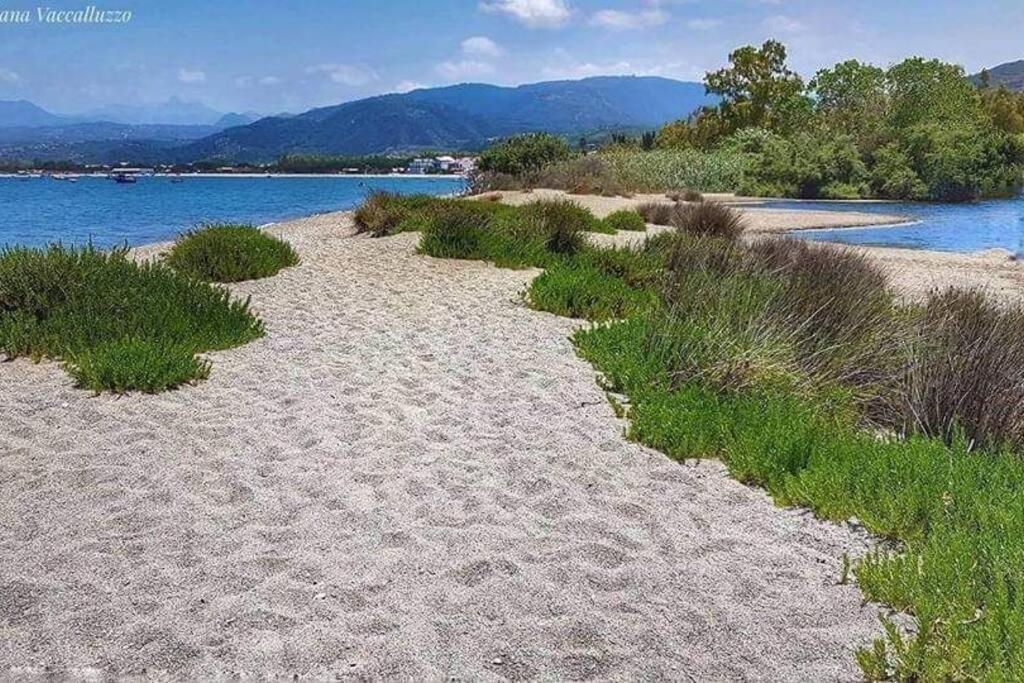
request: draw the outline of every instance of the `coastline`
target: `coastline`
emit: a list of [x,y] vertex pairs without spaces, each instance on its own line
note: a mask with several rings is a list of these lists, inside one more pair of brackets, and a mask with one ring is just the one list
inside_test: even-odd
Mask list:
[[[343,178],[351,179],[362,178],[378,179],[389,178],[435,179],[453,180],[467,177],[461,174],[417,174],[393,173],[387,174],[381,173],[373,174],[311,173],[222,173],[204,172],[202,173],[159,173],[147,174],[142,177],[179,178],[183,179],[196,178]],[[78,177],[99,178],[104,179],[108,177],[110,172],[116,172],[115,168],[108,172],[52,172]],[[0,178],[25,178],[26,174],[10,173],[0,173]],[[27,179],[38,180],[45,179],[45,177],[32,175]]]

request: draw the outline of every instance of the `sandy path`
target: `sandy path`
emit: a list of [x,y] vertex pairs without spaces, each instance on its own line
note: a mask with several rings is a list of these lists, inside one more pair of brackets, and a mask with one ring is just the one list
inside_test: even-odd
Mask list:
[[836,585],[842,552],[864,549],[856,532],[773,506],[765,494],[733,482],[716,462],[682,465],[628,442],[586,363],[576,357],[567,338],[575,322],[528,310],[518,296],[534,273],[414,255],[415,234],[377,240],[350,236],[346,216],[336,214],[293,222],[277,229],[296,245],[305,263],[272,279],[237,287],[267,320],[267,338],[214,356],[213,376],[198,386],[155,396],[87,398],[53,363],[0,365],[0,671],[210,676],[217,673],[337,675],[376,678],[563,679],[828,680],[857,678],[852,650],[878,633],[874,608],[862,606],[857,587]]

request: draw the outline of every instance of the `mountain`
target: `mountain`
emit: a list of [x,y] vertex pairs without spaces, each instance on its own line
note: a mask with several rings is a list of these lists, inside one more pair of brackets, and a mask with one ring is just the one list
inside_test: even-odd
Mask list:
[[184,161],[215,158],[254,162],[271,160],[285,153],[307,153],[360,155],[403,151],[477,149],[495,138],[523,132],[547,131],[566,136],[607,129],[652,128],[687,115],[702,105],[713,103],[701,84],[654,77],[591,77],[576,81],[553,81],[510,87],[481,84],[466,84],[379,96],[312,110],[292,117],[267,117],[246,126],[231,128],[180,148],[178,159]]
[[233,112],[225,114],[218,119],[213,125],[219,129],[223,129],[238,126],[248,125],[261,118],[256,112],[235,113]]
[[26,100],[0,101],[0,127],[31,127],[57,125],[68,123],[68,119],[51,113]]
[[148,105],[110,105],[79,114],[74,117],[80,121],[102,121],[126,124],[141,125],[163,124],[168,125],[215,125],[224,114],[201,103],[185,101],[177,97],[172,97],[165,102]]
[[[1024,59],[1012,62],[1004,63],[987,70],[989,78],[989,84],[994,87],[1005,85],[1008,89],[1016,91],[1024,91]],[[970,79],[976,84],[981,84],[983,76],[979,73],[971,76]]]

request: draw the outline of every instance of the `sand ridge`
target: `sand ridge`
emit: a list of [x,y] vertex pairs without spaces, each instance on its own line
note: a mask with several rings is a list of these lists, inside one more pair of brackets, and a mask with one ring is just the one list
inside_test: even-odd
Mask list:
[[191,678],[229,674],[334,676],[376,679],[500,679],[849,680],[859,677],[851,652],[879,634],[876,612],[853,585],[837,585],[842,553],[863,553],[866,539],[855,529],[816,521],[805,512],[776,508],[764,493],[731,480],[718,462],[679,464],[627,440],[589,365],[576,356],[567,335],[580,323],[525,308],[520,294],[537,271],[499,269],[484,263],[437,260],[415,254],[416,234],[374,240],[354,235],[348,214],[326,214],[272,228],[295,245],[304,263],[271,279],[234,286],[266,320],[267,337],[240,348],[214,353],[210,380],[156,396],[88,397],[55,364],[20,361],[0,366],[0,668],[10,675],[44,673]]

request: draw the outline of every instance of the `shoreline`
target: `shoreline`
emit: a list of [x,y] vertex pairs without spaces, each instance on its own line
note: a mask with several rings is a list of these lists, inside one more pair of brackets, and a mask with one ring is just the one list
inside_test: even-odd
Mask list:
[[[139,174],[140,178],[156,177],[161,178],[179,178],[184,180],[191,178],[312,178],[383,179],[398,178],[450,180],[467,178],[461,174],[400,174],[396,173],[358,174],[326,173],[221,173],[203,172],[201,173],[167,173]],[[68,175],[78,178],[91,178],[106,179],[110,173],[116,173],[116,168],[108,172],[81,172],[65,171],[45,172],[51,176],[55,173],[61,175]],[[48,179],[46,175],[39,175],[40,171],[33,171],[32,175],[12,173],[0,173],[0,178],[6,178],[38,180]]]

